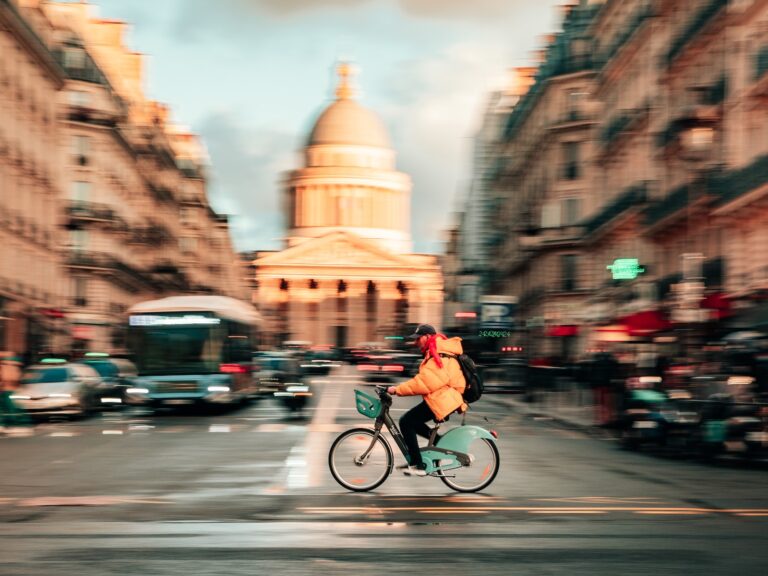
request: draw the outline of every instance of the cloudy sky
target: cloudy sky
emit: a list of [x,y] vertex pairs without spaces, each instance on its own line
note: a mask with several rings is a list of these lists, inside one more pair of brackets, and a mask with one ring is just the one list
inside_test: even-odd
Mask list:
[[146,89],[150,97],[171,104],[174,120],[201,134],[211,156],[210,198],[215,210],[233,215],[233,235],[238,250],[279,249],[284,227],[279,205],[279,174],[298,165],[300,148],[318,114],[330,101],[335,83],[334,64],[341,59],[353,60],[360,71],[356,79],[361,102],[382,116],[398,154],[398,168],[413,178],[412,230],[416,252],[441,253],[445,228],[466,189],[471,167],[471,137],[477,128],[488,92],[502,86],[507,68],[531,64],[531,52],[542,44],[541,37],[556,28],[558,13],[555,0],[92,0],[100,17],[122,19],[134,24],[127,40],[130,48],[148,55]]

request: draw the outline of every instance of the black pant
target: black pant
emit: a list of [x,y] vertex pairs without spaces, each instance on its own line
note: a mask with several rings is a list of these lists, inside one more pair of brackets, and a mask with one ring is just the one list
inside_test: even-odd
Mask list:
[[418,466],[422,464],[422,460],[418,443],[417,435],[427,439],[431,436],[432,429],[425,423],[434,419],[434,415],[426,403],[423,400],[421,403],[413,407],[402,416],[399,421],[399,426],[402,433],[410,455],[410,465],[414,466]]

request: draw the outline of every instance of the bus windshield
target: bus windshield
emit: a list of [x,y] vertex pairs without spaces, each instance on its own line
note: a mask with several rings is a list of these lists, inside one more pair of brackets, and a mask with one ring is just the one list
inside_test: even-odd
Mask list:
[[223,326],[160,326],[144,327],[134,331],[132,337],[138,370],[141,375],[207,374],[218,372],[225,339]]

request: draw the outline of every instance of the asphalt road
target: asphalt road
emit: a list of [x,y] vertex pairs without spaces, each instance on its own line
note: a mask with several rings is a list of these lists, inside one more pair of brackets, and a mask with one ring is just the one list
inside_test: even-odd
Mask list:
[[[335,483],[327,469],[327,448],[340,431],[367,421],[354,410],[352,372],[348,369],[316,383],[314,402],[304,419],[293,419],[279,406],[268,400],[229,413],[152,415],[134,412],[108,414],[82,421],[41,424],[30,437],[0,437],[0,575],[131,574],[411,574],[424,568],[446,574],[659,574],[726,574],[763,573],[768,559],[768,495],[766,470],[729,465],[714,465],[621,451],[609,436],[566,429],[552,421],[519,415],[502,396],[488,396],[475,406],[470,420],[484,424],[483,417],[498,431],[502,468],[495,482],[481,495],[454,494],[435,478],[407,478],[395,472],[375,493],[350,494]],[[412,401],[397,398],[394,409],[405,410]]]

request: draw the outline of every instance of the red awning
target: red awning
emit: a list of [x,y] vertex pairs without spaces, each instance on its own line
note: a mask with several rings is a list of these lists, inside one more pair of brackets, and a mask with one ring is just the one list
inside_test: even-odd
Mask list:
[[570,337],[578,335],[579,331],[579,327],[576,325],[556,325],[548,328],[545,335],[552,337]]
[[718,319],[724,318],[730,316],[732,313],[731,302],[723,292],[717,292],[708,295],[703,298],[700,305],[703,308],[713,310],[713,316]]
[[618,320],[618,323],[626,326],[627,331],[630,336],[641,336],[671,329],[672,325],[662,312],[654,310],[649,310],[635,313]]

